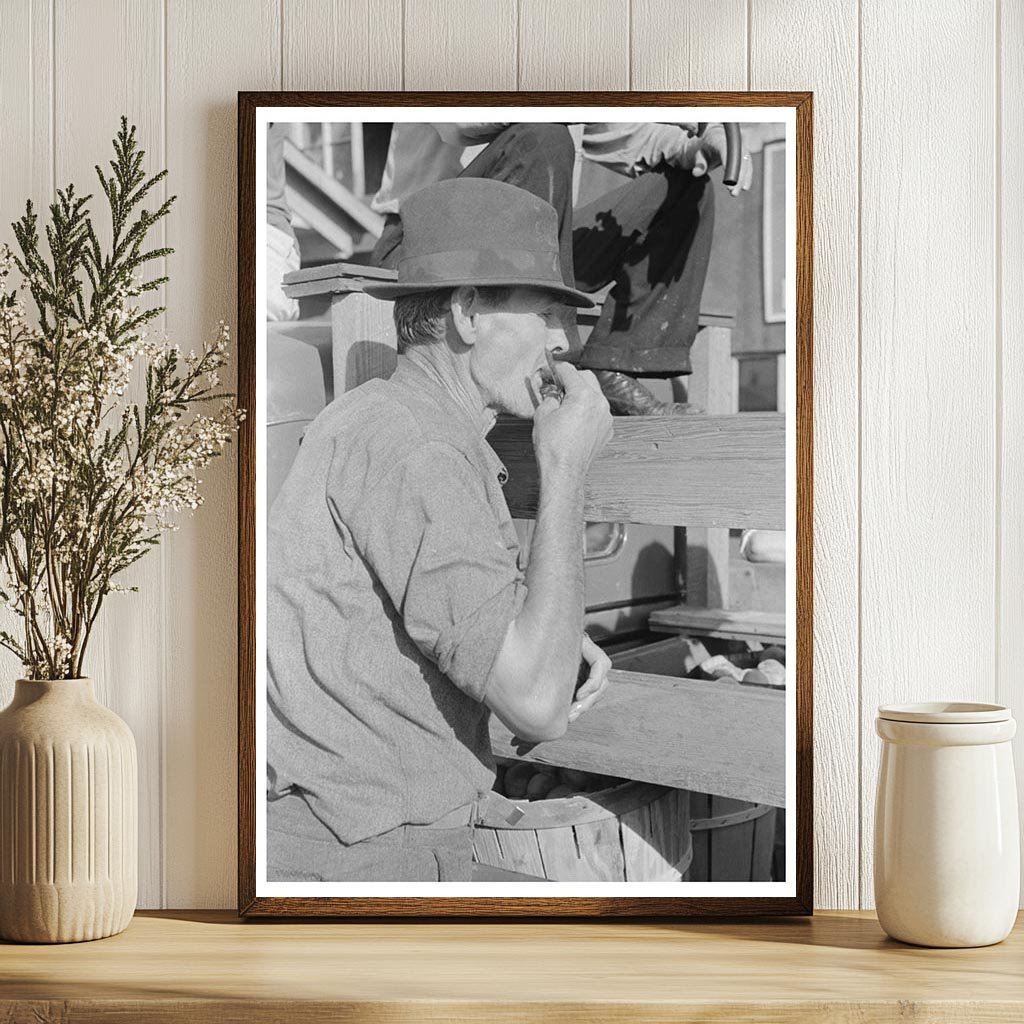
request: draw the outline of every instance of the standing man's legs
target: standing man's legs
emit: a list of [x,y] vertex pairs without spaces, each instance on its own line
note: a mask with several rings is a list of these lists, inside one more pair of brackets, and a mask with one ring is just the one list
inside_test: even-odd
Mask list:
[[[580,365],[596,371],[613,410],[621,414],[661,414],[685,411],[685,406],[661,403],[633,376],[669,377],[691,372],[689,353],[697,328],[701,295],[707,270],[714,219],[713,186],[706,177],[694,178],[690,172],[666,167],[646,173],[573,213],[571,201],[575,148],[566,126],[547,123],[516,123],[501,133],[462,171],[462,176],[489,177],[516,185],[548,201],[558,212],[563,280],[585,291],[595,291],[615,281],[600,318],[584,350]],[[399,216],[389,214],[383,234],[374,251],[375,264],[395,268],[403,233]]]
[[[571,286],[573,281],[572,208],[572,188],[575,148],[568,128],[563,125],[547,123],[517,123],[511,125],[490,142],[462,172],[460,177],[479,177],[502,181],[522,188],[550,203],[558,211],[560,251],[563,279]],[[397,265],[402,237],[401,219],[396,215],[389,215],[383,233],[374,250],[374,263],[379,266],[393,267]]]
[[614,281],[599,320],[587,342],[580,365],[588,369],[664,378],[692,372],[689,355],[698,327],[700,303],[708,267],[714,222],[714,185],[706,176],[694,178],[688,171],[664,168],[644,174],[574,213],[574,245],[577,288],[592,292]]

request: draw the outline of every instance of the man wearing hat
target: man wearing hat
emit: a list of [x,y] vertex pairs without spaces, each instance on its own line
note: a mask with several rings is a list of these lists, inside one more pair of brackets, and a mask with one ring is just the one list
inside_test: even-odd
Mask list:
[[[598,698],[607,680],[609,660],[583,633],[583,485],[589,464],[611,435],[611,413],[592,373],[549,359],[566,354],[574,307],[591,305],[587,296],[563,284],[559,265],[557,212],[548,203],[520,188],[488,179],[453,179],[422,189],[403,206],[405,241],[396,283],[373,287],[376,296],[393,300],[400,356],[391,379],[370,381],[334,401],[313,423],[270,514],[268,545],[268,879],[272,881],[418,881],[470,879],[472,820],[495,780],[488,728],[491,712],[527,742],[555,738]],[[515,531],[501,489],[508,474],[484,438],[499,413],[531,419],[541,490],[529,565],[520,569]],[[589,664],[589,678],[575,690],[581,658]]]

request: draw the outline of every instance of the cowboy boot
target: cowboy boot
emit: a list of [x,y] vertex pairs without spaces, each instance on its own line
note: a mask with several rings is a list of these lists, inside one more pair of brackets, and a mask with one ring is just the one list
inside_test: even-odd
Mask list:
[[688,403],[659,401],[640,381],[618,371],[596,370],[595,374],[612,412],[618,415],[632,415],[655,416],[683,415],[696,411]]

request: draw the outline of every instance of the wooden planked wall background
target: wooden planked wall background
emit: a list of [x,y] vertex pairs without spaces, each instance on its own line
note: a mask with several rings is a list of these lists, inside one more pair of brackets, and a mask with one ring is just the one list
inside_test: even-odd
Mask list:
[[[1024,177],[1024,6],[1013,0],[935,0],[926,6],[890,0],[189,0],[0,0],[0,223],[8,225],[29,195],[42,204],[68,180],[89,188],[123,111],[138,125],[152,167],[169,167],[169,188],[181,197],[163,232],[172,247],[163,329],[186,347],[235,315],[235,93],[242,89],[810,89],[816,93],[816,523],[816,888],[819,907],[871,906],[872,807],[877,755],[873,710],[882,701],[954,697],[1024,704],[1024,210],[1019,183]],[[206,474],[205,506],[132,574],[142,593],[110,601],[90,665],[102,697],[130,722],[138,739],[141,768],[141,906],[230,907],[235,901],[235,466],[232,454]],[[18,665],[0,663],[0,700],[6,704]]]

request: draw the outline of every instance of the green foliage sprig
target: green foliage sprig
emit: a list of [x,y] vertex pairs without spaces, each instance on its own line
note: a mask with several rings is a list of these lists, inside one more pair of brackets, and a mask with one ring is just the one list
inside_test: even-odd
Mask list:
[[[73,678],[81,676],[88,641],[106,594],[122,590],[114,578],[158,543],[162,531],[177,528],[170,515],[200,505],[198,471],[223,451],[242,418],[231,393],[220,391],[218,371],[227,361],[228,329],[222,322],[214,340],[187,354],[163,340],[150,340],[146,327],[165,307],[140,308],[138,297],[159,288],[168,278],[143,279],[147,264],[171,254],[169,247],[145,249],[148,233],[171,210],[173,195],[151,210],[140,206],[167,171],[147,177],[135,127],[122,118],[108,175],[95,167],[108,206],[112,230],[109,246],[101,244],[87,206],[92,197],[76,195],[73,185],[58,191],[45,228],[45,253],[32,203],[13,227],[20,255],[0,246],[0,560],[5,571],[0,597],[21,619],[20,637],[0,630],[0,644],[19,656],[30,678]],[[139,381],[144,367],[145,400],[132,401],[133,380]],[[35,305],[34,323],[30,322],[23,294],[27,288]],[[23,279],[16,287],[11,278],[16,269]]]

